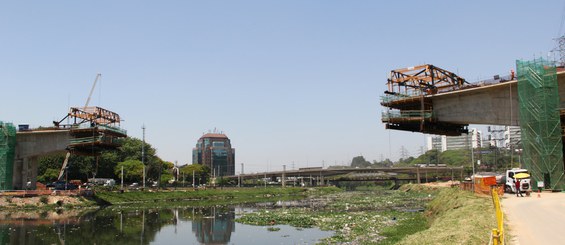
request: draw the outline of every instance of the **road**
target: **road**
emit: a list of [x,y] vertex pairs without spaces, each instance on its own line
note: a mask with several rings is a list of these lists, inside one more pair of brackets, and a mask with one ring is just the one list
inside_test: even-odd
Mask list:
[[565,193],[554,193],[542,192],[538,198],[538,193],[534,193],[529,197],[516,197],[515,195],[505,194],[502,200],[502,209],[504,213],[511,238],[506,240],[512,245],[549,244],[565,244]]

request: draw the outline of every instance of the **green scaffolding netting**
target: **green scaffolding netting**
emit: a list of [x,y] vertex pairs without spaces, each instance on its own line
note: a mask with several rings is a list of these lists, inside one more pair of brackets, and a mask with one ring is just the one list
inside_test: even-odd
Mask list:
[[565,185],[561,126],[559,108],[559,99],[557,78],[555,65],[553,63],[543,59],[535,59],[530,61],[525,61],[517,60],[518,88],[521,135],[523,146],[523,159],[525,167],[529,170],[532,177],[534,189],[537,185],[538,181],[543,181],[545,188],[556,189],[564,189]]
[[12,189],[13,164],[14,160],[16,139],[16,128],[10,123],[5,123],[0,120],[0,190],[8,190]]

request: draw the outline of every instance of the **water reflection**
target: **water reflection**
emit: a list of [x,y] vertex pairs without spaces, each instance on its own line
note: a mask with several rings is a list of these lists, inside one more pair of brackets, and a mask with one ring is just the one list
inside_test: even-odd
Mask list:
[[[268,232],[265,227],[244,225],[235,223],[235,207],[188,207],[175,209],[145,209],[141,210],[111,209],[103,209],[85,213],[70,212],[62,213],[21,214],[0,212],[0,244],[229,244],[264,244],[274,240],[279,244],[298,244],[302,241],[315,241],[320,238],[330,236],[332,232],[323,232],[316,229],[297,230],[291,227],[280,226],[283,233]],[[235,232],[237,225],[239,232]]]
[[220,208],[212,207],[214,208],[200,209],[196,212],[201,215],[193,215],[192,226],[192,230],[196,235],[198,242],[206,244],[226,244],[230,241],[231,233],[234,232],[235,222],[234,223],[235,215],[234,208]]

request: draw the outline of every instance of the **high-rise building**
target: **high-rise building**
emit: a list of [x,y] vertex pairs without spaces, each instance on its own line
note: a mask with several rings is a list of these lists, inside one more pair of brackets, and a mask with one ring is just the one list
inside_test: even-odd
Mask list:
[[481,131],[475,129],[471,129],[469,134],[464,134],[460,136],[428,136],[427,141],[427,150],[437,149],[442,152],[448,150],[467,149],[471,146],[473,148],[478,148],[482,147]]
[[213,176],[218,176],[235,175],[235,149],[231,145],[230,140],[224,133],[206,133],[198,141],[195,148],[193,148],[193,164],[201,164],[209,167]]
[[489,133],[488,137],[488,141],[489,147],[493,147],[511,149],[518,149],[522,148],[521,139],[521,130],[519,126],[489,126],[488,129]]

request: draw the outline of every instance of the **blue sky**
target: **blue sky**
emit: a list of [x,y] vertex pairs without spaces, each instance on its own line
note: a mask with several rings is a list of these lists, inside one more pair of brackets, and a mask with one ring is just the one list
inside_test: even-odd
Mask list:
[[381,107],[378,101],[384,90],[388,72],[393,69],[429,63],[452,71],[471,81],[507,74],[515,65],[515,60],[544,56],[555,46],[553,39],[559,35],[565,3],[560,1],[449,1],[288,1],[4,1],[0,3],[0,105],[0,120],[35,126],[47,126],[66,115],[69,106],[84,105],[96,73],[103,73],[91,103],[119,113],[130,136],[141,138],[141,125],[146,124],[146,138],[157,150],[161,159],[190,164],[192,147],[203,133],[216,128],[227,134],[236,150],[236,163],[245,163],[246,171],[282,170],[282,165],[301,167],[348,163],[352,157],[362,154],[367,160],[398,159],[402,145],[414,156],[426,144],[423,134],[385,130],[380,120]]

